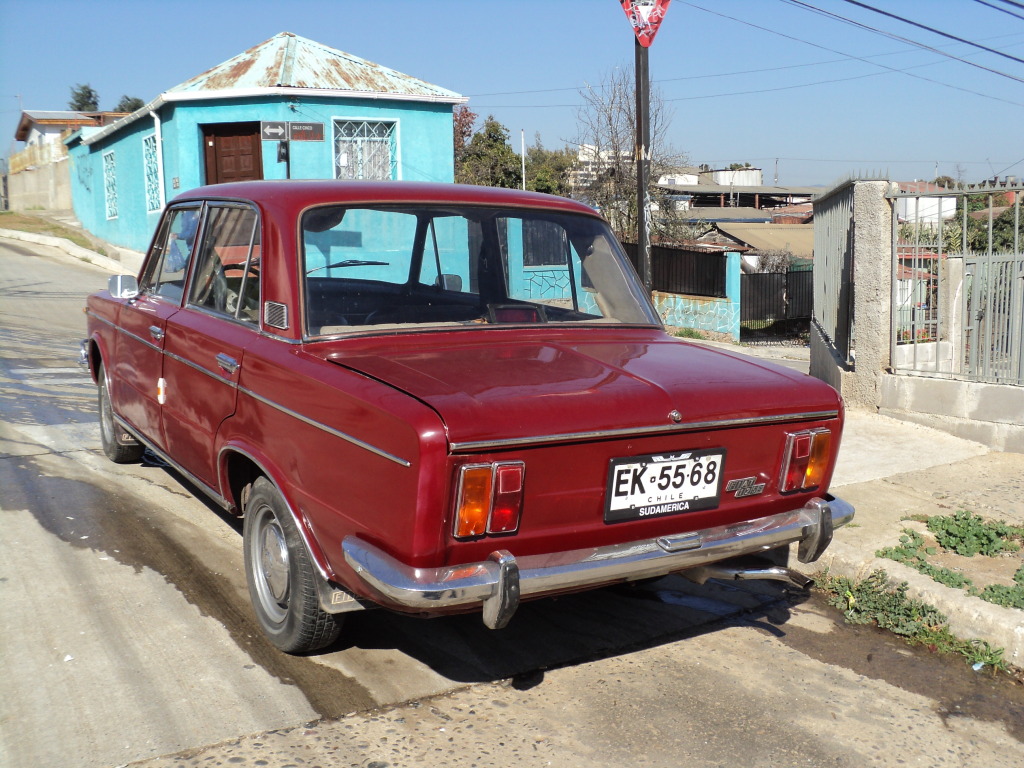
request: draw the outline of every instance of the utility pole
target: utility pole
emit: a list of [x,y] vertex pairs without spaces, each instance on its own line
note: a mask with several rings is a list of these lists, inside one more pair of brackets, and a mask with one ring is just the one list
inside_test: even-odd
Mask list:
[[636,121],[635,157],[637,176],[637,227],[638,271],[646,291],[650,293],[652,289],[650,238],[651,206],[649,190],[651,150],[650,141],[650,86],[648,50],[664,18],[671,0],[619,0],[635,33]]

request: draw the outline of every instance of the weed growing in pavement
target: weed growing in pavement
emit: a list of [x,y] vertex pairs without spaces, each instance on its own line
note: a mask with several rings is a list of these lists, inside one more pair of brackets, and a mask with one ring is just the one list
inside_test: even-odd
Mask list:
[[1000,521],[988,522],[979,516],[963,509],[950,516],[933,516],[926,519],[927,526],[941,546],[960,555],[969,557],[979,554],[990,556],[995,556],[1001,553],[1019,551],[1021,547],[1015,540],[1024,540],[1024,528],[1011,526]]
[[927,547],[924,539],[918,532],[908,529],[904,529],[898,546],[885,548],[876,552],[877,556],[884,557],[909,566],[930,577],[939,583],[949,587],[967,589],[973,585],[971,580],[961,574],[944,567],[932,565],[926,561],[927,555],[933,555],[937,553],[937,549],[933,547]]
[[[1008,525],[1000,521],[988,521],[968,511],[961,510],[951,515],[912,517],[918,522],[924,522],[942,549],[967,557],[979,555],[993,557],[1006,553],[1019,551],[1024,540],[1024,528]],[[963,589],[972,595],[997,605],[1014,608],[1024,608],[1024,565],[1013,576],[1014,585],[988,585],[980,589],[970,579],[951,569],[929,563],[927,557],[938,553],[937,548],[928,546],[922,535],[910,529],[904,529],[898,546],[884,548],[875,554],[907,565],[948,587]]]
[[888,574],[882,570],[877,570],[860,582],[827,574],[816,580],[816,586],[827,594],[829,604],[841,610],[847,622],[854,624],[872,624],[901,636],[912,644],[925,646],[933,651],[959,654],[965,657],[967,662],[978,667],[989,666],[995,671],[1010,671],[1003,657],[1003,649],[993,647],[985,641],[959,639],[950,632],[946,616],[934,607],[924,602],[907,596],[908,584],[904,582],[895,587],[890,586]]

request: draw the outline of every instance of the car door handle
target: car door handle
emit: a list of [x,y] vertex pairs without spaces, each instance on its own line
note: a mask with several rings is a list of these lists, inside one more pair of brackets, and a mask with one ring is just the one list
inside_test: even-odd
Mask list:
[[223,370],[229,374],[234,374],[237,369],[238,369],[239,365],[238,361],[228,355],[220,352],[216,357],[217,363]]
[[165,334],[163,329],[157,326],[150,326],[148,330],[150,334],[154,341],[161,341],[164,337]]

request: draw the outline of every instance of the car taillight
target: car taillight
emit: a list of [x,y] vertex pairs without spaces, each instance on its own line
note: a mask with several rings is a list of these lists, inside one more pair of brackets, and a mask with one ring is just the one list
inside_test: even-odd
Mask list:
[[784,493],[811,489],[821,485],[828,467],[831,454],[831,434],[829,430],[821,428],[789,434],[784,451],[780,479],[780,491]]
[[454,526],[454,537],[459,538],[471,538],[489,534],[514,533],[518,528],[522,508],[525,465],[521,462],[501,462],[486,464],[466,465],[459,468]]

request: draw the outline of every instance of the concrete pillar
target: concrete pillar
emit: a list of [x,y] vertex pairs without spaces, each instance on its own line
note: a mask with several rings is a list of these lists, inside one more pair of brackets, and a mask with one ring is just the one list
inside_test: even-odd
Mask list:
[[890,364],[890,348],[892,269],[892,206],[885,196],[889,186],[888,181],[853,181],[853,202],[850,239],[853,260],[851,286],[838,286],[839,292],[852,291],[852,312],[853,342],[852,365],[840,360],[828,342],[814,328],[811,337],[810,373],[835,387],[849,406],[876,408],[879,402],[880,379]]

